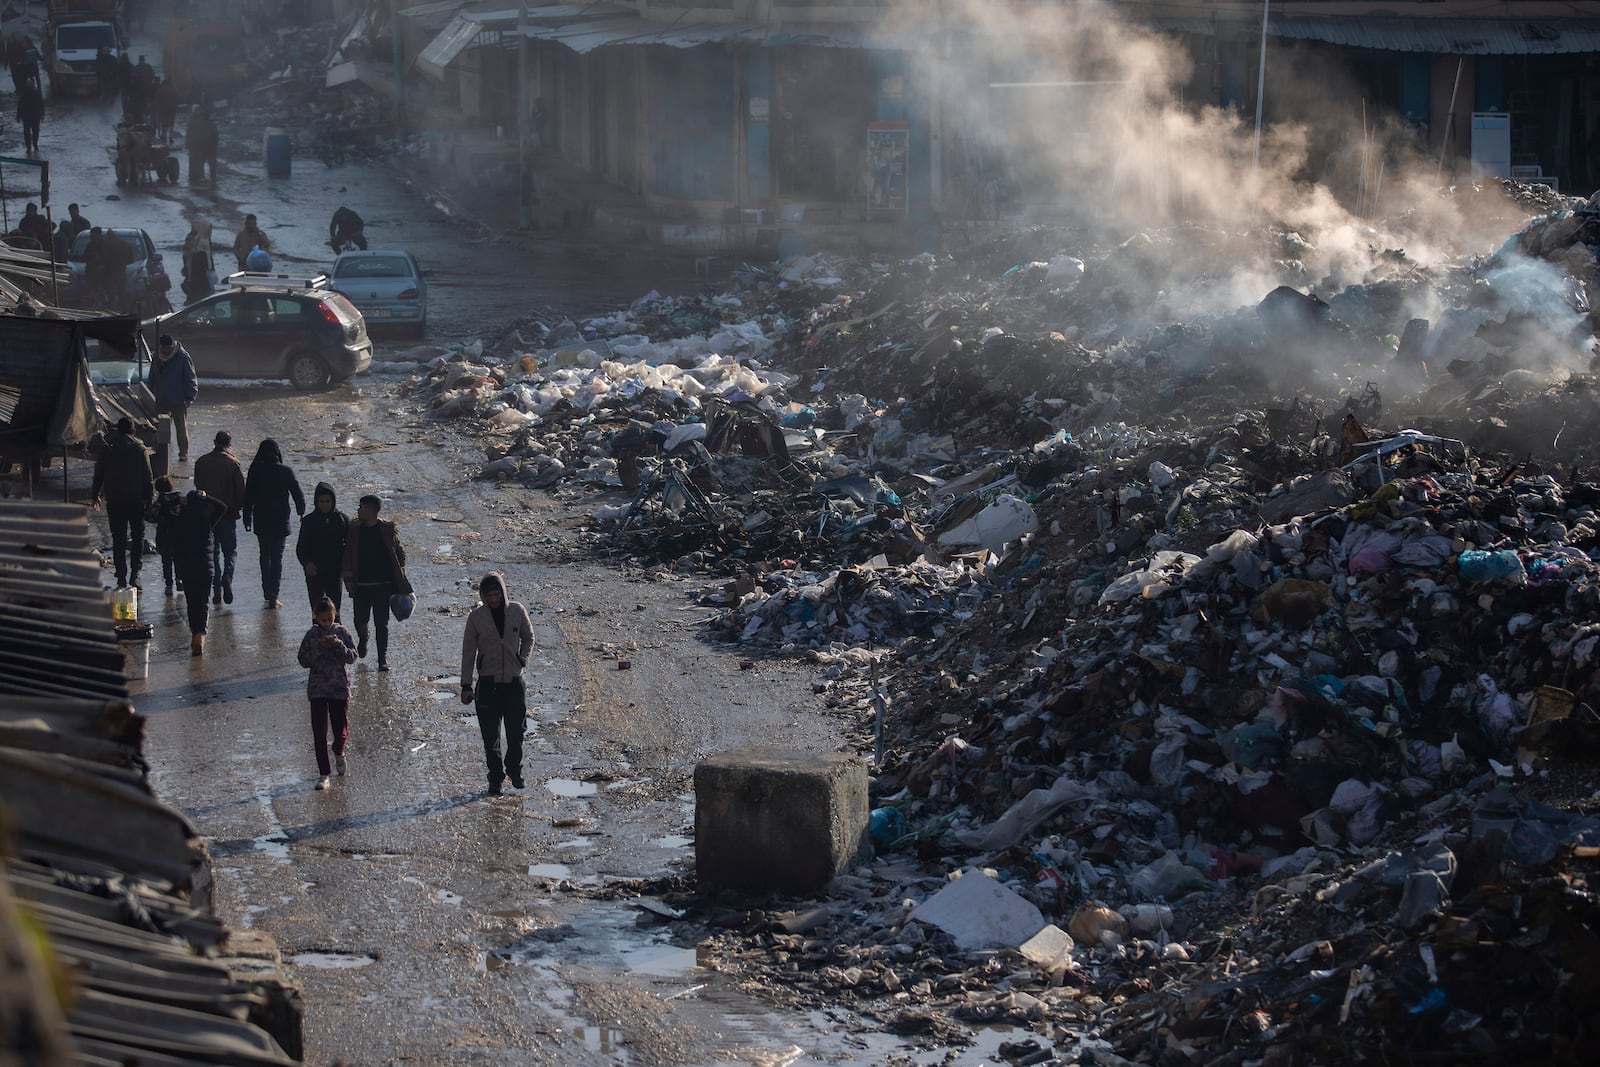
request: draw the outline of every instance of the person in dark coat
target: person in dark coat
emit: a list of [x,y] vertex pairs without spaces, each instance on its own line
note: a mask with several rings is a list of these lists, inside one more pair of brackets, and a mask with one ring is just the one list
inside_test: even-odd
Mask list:
[[170,335],[164,334],[159,337],[156,359],[152,363],[149,385],[160,410],[170,415],[174,434],[178,443],[180,463],[188,461],[189,441],[187,414],[190,406],[198,396],[198,380],[195,366],[189,352]]
[[230,450],[233,437],[227,430],[217,431],[214,440],[214,449],[197,460],[194,466],[194,486],[223,503],[228,512],[214,525],[214,586],[212,592],[212,604],[233,603],[232,580],[234,576],[237,550],[237,520],[241,517],[245,496],[245,476],[242,466]]
[[303,494],[293,471],[283,461],[282,451],[274,439],[262,441],[247,473],[244,505],[242,515],[244,528],[255,533],[259,544],[263,594],[266,608],[273,609],[282,606],[278,597],[281,586],[283,555],[290,530],[290,504],[297,515],[303,516],[306,510]]
[[191,490],[187,496],[174,531],[173,544],[174,563],[178,580],[183,588],[187,616],[191,632],[191,656],[203,655],[210,606],[208,593],[213,583],[213,532],[215,523],[226,513],[226,506],[199,490]]
[[108,47],[101,47],[94,60],[95,83],[102,101],[114,98],[120,89],[120,81],[119,66],[116,58]]
[[146,520],[155,526],[155,545],[160,556],[166,597],[174,597],[176,576],[174,554],[174,542],[184,506],[184,495],[176,490],[170,478],[164,475],[155,480],[156,498],[146,515]]
[[54,260],[57,264],[66,265],[74,235],[71,230],[71,222],[67,219],[62,219],[59,224],[53,236]]
[[44,98],[36,81],[26,81],[19,88],[17,94],[17,118],[24,132],[25,151],[29,153],[37,153],[39,149],[39,135],[44,113]]
[[92,224],[81,212],[79,205],[71,202],[68,206],[68,217],[65,221],[69,223],[71,235],[75,238],[79,233],[92,228]]
[[365,658],[368,647],[368,622],[370,616],[376,629],[378,670],[387,672],[388,628],[391,595],[413,593],[405,572],[405,551],[398,536],[397,523],[378,519],[383,502],[377,495],[361,496],[356,518],[349,526],[341,575],[353,602],[359,658]]
[[348,517],[337,509],[335,491],[329,483],[319,481],[313,493],[313,510],[302,519],[295,553],[304,571],[309,600],[314,609],[320,598],[328,597],[337,615],[341,602],[342,586],[340,577],[349,522]]
[[189,157],[189,184],[196,184],[205,177],[209,167],[209,183],[215,184],[217,177],[218,130],[208,108],[202,105],[196,108],[189,120],[186,132],[186,141]]
[[91,491],[92,505],[98,508],[103,502],[111,529],[115,573],[118,589],[129,585],[141,589],[140,576],[143,551],[145,515],[154,498],[154,482],[145,445],[133,436],[132,418],[124,416],[119,419],[96,459]]
[[36,247],[40,250],[47,250],[52,247],[54,230],[46,216],[40,213],[37,204],[30,202],[26,204],[24,216],[17,222],[17,231],[37,243]]

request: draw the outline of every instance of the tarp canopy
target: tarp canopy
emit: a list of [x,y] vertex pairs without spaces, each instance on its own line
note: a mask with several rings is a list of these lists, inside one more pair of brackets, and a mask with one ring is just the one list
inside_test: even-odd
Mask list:
[[88,368],[85,337],[99,336],[104,344],[134,352],[138,321],[103,319],[93,322],[0,315],[0,388],[7,400],[0,418],[0,453],[23,455],[48,449],[86,445],[101,428]]

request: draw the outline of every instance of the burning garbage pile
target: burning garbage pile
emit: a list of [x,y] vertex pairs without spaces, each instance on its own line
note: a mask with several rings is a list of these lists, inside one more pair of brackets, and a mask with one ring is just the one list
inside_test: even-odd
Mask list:
[[649,302],[599,321],[535,324],[547,343],[437,356],[417,390],[439,415],[467,418],[488,434],[486,476],[567,492],[620,489],[592,508],[595,547],[698,582],[725,639],[809,654],[824,666],[828,702],[868,730],[881,714],[888,755],[874,783],[877,865],[835,883],[831,899],[787,913],[711,914],[724,967],[798,1002],[845,998],[889,1029],[949,1044],[963,1025],[1009,1021],[1036,1033],[1011,1059],[1323,1062],[1365,1047],[1390,1060],[1432,1054],[1573,1059],[1591,1027],[1581,991],[1593,988],[1600,684],[1600,488],[1585,476],[1595,437],[1589,357],[1590,207],[1575,201],[1537,220],[1493,256],[1434,268],[1381,248],[1354,280],[1308,293],[1281,280],[1312,273],[1305,237],[1271,234],[1272,271],[1246,306],[1216,301],[1232,284],[1200,272],[1154,295],[1134,283],[1168,233],[1093,256],[1016,257],[1017,245],[1055,243],[1035,232],[967,257],[880,266],[815,261],[790,278],[747,270],[722,297]]

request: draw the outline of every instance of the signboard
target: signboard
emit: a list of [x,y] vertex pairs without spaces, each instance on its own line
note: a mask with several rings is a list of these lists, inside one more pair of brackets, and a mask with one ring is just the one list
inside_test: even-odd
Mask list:
[[873,211],[906,213],[908,209],[907,189],[909,132],[905,122],[869,122],[867,134],[868,206]]

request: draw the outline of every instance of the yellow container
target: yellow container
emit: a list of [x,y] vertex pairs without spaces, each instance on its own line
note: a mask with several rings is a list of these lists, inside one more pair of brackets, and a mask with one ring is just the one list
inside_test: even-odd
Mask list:
[[111,595],[111,602],[113,619],[120,622],[131,622],[137,619],[137,590],[131,587],[123,587],[113,591]]

